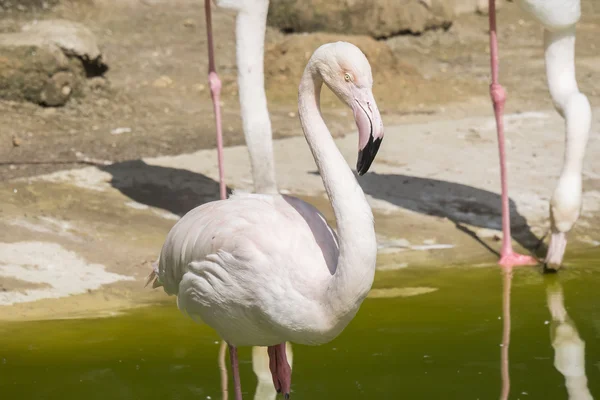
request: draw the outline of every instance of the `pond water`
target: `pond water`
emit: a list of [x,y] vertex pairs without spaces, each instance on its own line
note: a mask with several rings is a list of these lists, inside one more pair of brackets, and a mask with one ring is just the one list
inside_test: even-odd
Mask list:
[[[377,273],[374,295],[365,301],[356,318],[335,341],[320,347],[293,346],[292,399],[546,399],[592,399],[590,393],[600,399],[600,264],[597,257],[582,257],[557,274],[542,274],[536,268],[516,268],[508,275],[497,267],[406,268]],[[0,399],[20,400],[221,399],[220,376],[217,360],[220,340],[209,327],[195,324],[177,310],[171,297],[168,302],[136,310],[112,318],[12,323],[0,323]],[[252,367],[251,348],[241,348],[240,352],[242,385],[245,399],[273,399],[275,393],[263,387],[256,398],[257,380]]]

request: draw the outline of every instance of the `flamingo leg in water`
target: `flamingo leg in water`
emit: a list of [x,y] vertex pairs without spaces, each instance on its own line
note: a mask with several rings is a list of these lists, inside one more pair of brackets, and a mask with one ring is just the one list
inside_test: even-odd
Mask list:
[[224,179],[223,148],[222,129],[220,103],[221,82],[217,73],[216,72],[212,31],[211,8],[210,0],[205,0],[205,8],[207,31],[207,41],[209,57],[209,73],[208,77],[211,95],[215,114],[217,135],[217,149],[219,176],[219,180],[220,196],[222,200],[226,199],[226,187]]
[[222,400],[228,400],[228,385],[227,368],[225,362],[225,357],[227,349],[227,345],[225,341],[222,341],[221,344],[218,357],[218,362],[221,375],[221,380]]
[[[207,40],[209,63],[209,72],[208,79],[216,122],[217,138],[217,150],[219,177],[219,185],[220,199],[226,200],[226,187],[224,179],[223,148],[220,102],[221,82],[216,72],[212,31],[211,4],[211,0],[205,0],[205,12],[207,32]],[[225,349],[225,344],[223,341],[219,355],[219,363],[221,371],[221,381],[223,396],[223,400],[227,400],[228,395],[227,390],[227,375],[225,366],[220,363],[224,359]],[[236,400],[241,400],[241,388],[239,388],[239,372],[238,370],[236,390]],[[233,348],[235,352],[236,366],[237,364],[237,350]],[[233,354],[231,351],[232,347],[230,345],[230,353]],[[238,387],[240,393],[238,398]],[[233,365],[233,355],[232,357],[232,367]]]
[[278,393],[283,393],[285,399],[289,399],[291,388],[291,368],[287,360],[286,351],[286,344],[285,342],[278,345],[268,347],[269,365],[273,379],[273,381],[275,388]]
[[506,158],[503,123],[503,112],[506,99],[506,93],[503,87],[498,83],[498,63],[499,65],[496,23],[495,0],[489,0],[490,51],[491,61],[492,82],[490,86],[490,94],[492,99],[496,121],[500,160],[501,182],[502,218],[502,228],[503,234],[501,256],[499,263],[502,267],[507,267],[521,265],[533,265],[538,262],[532,257],[515,253],[512,248],[510,226],[510,216],[508,192],[506,164]]
[[238,356],[236,347],[231,345],[227,345],[229,346],[230,360],[232,367],[232,372],[234,384],[235,400],[242,400],[241,387],[239,371]]

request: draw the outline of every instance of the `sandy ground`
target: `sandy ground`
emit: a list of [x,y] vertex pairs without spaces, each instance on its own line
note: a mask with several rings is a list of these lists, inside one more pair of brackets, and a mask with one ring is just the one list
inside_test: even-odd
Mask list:
[[[104,0],[105,5],[67,2],[50,12],[2,14],[0,31],[14,30],[21,22],[35,18],[61,17],[85,22],[97,35],[110,66],[109,87],[59,109],[42,108],[29,104],[0,102],[0,319],[29,319],[109,315],[117,310],[166,298],[163,292],[143,289],[143,282],[166,234],[178,217],[194,206],[217,197],[213,118],[205,77],[206,66],[203,12],[200,2],[188,0],[114,3]],[[466,14],[447,31],[433,31],[417,37],[403,36],[376,43],[398,60],[391,69],[384,63],[374,72],[385,79],[374,87],[386,126],[386,139],[371,173],[359,179],[374,209],[380,242],[379,269],[397,269],[415,265],[468,263],[493,264],[499,245],[499,183],[495,134],[488,94],[487,18]],[[534,250],[547,228],[547,204],[562,161],[563,122],[553,109],[545,84],[541,29],[512,4],[507,4],[499,15],[502,63],[501,79],[509,93],[507,128],[509,143],[514,237],[518,245]],[[275,136],[278,179],[282,189],[311,201],[332,217],[295,115],[296,76],[303,58],[322,42],[337,39],[335,35],[312,35],[303,41],[269,29],[267,37],[267,85]],[[219,73],[224,82],[227,181],[231,188],[251,189],[251,181],[236,97],[233,14],[219,9],[215,13]],[[594,106],[600,105],[599,60],[594,38],[600,33],[600,7],[584,0],[584,17],[578,30],[578,81]],[[594,216],[600,208],[600,161],[589,155],[586,160],[584,214],[571,238],[571,251],[597,246],[600,236]],[[356,161],[356,139],[351,114],[330,96],[324,100],[324,114],[341,149],[351,166]],[[103,167],[88,167],[69,163],[82,155],[114,163]],[[588,150],[591,156],[598,150],[596,116]],[[281,48],[291,48],[301,56],[281,58]],[[121,126],[132,130],[116,136],[110,132]],[[13,146],[13,137],[18,137],[20,146]],[[370,45],[364,37],[355,40]]]

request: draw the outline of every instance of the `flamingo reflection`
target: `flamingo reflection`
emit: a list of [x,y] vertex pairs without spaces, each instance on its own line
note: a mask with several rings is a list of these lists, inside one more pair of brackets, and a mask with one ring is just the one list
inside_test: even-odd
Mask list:
[[588,382],[585,371],[585,342],[581,339],[574,323],[569,316],[565,308],[563,290],[560,282],[556,279],[552,279],[546,287],[547,299],[547,305],[552,317],[552,321],[550,329],[551,342],[555,352],[554,363],[555,368],[564,376],[569,400],[594,400],[588,388]]
[[[581,339],[574,323],[567,313],[564,302],[563,288],[556,277],[547,277],[548,281],[546,288],[547,300],[547,305],[552,318],[550,329],[551,344],[554,349],[554,367],[565,377],[565,384],[568,394],[568,400],[594,400],[589,390],[587,377],[585,371],[585,342]],[[508,400],[510,392],[509,353],[511,322],[510,310],[511,306],[510,298],[513,273],[512,268],[504,268],[503,273],[503,330],[501,350],[501,372],[502,386],[500,400]]]

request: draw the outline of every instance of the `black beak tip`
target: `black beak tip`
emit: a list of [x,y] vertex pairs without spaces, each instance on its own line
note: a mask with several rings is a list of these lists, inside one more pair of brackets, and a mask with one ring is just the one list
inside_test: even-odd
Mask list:
[[357,163],[357,171],[360,176],[364,175],[369,169],[371,165],[374,160],[382,141],[382,138],[379,138],[373,141],[373,136],[370,136],[369,140],[365,148],[359,151]]

